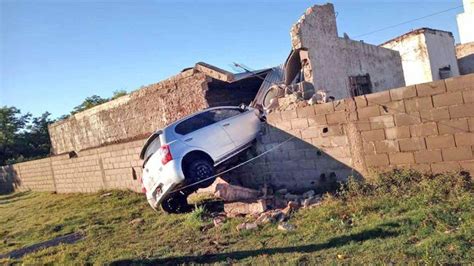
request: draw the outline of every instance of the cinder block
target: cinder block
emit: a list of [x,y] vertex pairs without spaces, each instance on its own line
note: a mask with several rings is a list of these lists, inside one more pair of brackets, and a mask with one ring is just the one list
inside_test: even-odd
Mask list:
[[333,101],[334,110],[337,112],[340,111],[345,111],[346,109],[346,103],[344,99],[342,100]]
[[401,101],[393,101],[388,103],[382,104],[384,105],[379,106],[380,111],[382,115],[387,114],[404,113],[406,112],[405,105],[403,100],[399,100]]
[[291,120],[291,123],[292,129],[304,129],[308,127],[308,120],[305,118],[295,118]]
[[469,104],[465,104],[453,106],[449,106],[449,111],[451,118],[474,117],[474,104],[468,103]]
[[346,122],[346,113],[343,111],[340,111],[336,112],[329,114],[326,115],[326,119],[328,124],[341,124]]
[[373,105],[375,106],[370,106],[362,108],[359,108],[357,112],[358,114],[359,119],[370,118],[370,117],[379,116],[380,114],[380,110],[378,105]]
[[426,96],[428,97],[421,97],[405,100],[405,104],[406,110],[409,113],[417,111],[425,110],[429,110],[433,108],[432,100],[431,96]]
[[410,128],[411,136],[415,137],[426,136],[438,135],[438,130],[437,125],[435,122],[428,122],[430,123],[426,123],[415,125],[411,125]]
[[439,150],[425,150],[421,151],[418,151],[414,153],[414,156],[416,163],[428,163],[439,162],[443,161],[441,151]]
[[437,163],[431,164],[431,168],[433,173],[437,173],[454,172],[458,172],[460,169],[460,163],[458,162],[441,162]]
[[374,155],[366,155],[365,158],[367,167],[373,167],[388,166],[389,164],[389,159],[387,154],[376,154]]
[[398,127],[386,128],[385,131],[386,139],[397,139],[410,138],[410,131],[409,126],[401,126],[403,127]]
[[389,158],[390,164],[394,165],[411,164],[415,163],[414,154],[410,152],[400,152],[396,153],[393,153],[389,154]]
[[413,84],[413,86],[404,87],[390,90],[390,95],[392,100],[400,100],[414,97],[418,96],[416,94],[416,88]]
[[307,117],[309,126],[316,125],[320,125],[327,124],[326,117],[324,114],[322,115],[316,115],[311,117]]
[[474,160],[470,160],[468,161],[464,161],[460,162],[460,163],[462,170],[468,171],[468,172],[472,174],[470,175],[474,174]]
[[297,116],[296,110],[288,110],[284,111],[280,112],[280,113],[282,120],[287,121],[298,117]]
[[289,120],[283,120],[273,125],[277,128],[285,131],[287,130],[291,130],[292,128],[291,121]]
[[466,132],[464,133],[457,133],[454,135],[455,137],[456,146],[458,147],[465,146],[469,146],[474,145],[474,133],[470,132]]
[[450,115],[447,107],[442,107],[440,108],[435,108],[430,110],[426,110],[420,111],[420,115],[423,122],[437,121],[450,119]]
[[371,127],[370,122],[368,118],[364,118],[366,119],[361,119],[357,121],[354,122],[355,127],[356,125],[357,130],[362,131],[366,131],[371,130]]
[[384,140],[382,141],[376,141],[374,142],[377,154],[378,153],[392,153],[401,151],[399,149],[399,147],[398,142],[395,140]]
[[349,143],[348,142],[347,136],[332,136],[327,138],[329,139],[331,145],[334,146],[345,146]]
[[434,136],[426,137],[426,141],[427,147],[429,149],[431,149],[450,148],[455,146],[454,136],[452,135],[442,135],[438,136]]
[[304,107],[301,107],[296,109],[297,114],[298,118],[304,118],[313,117],[315,115],[315,111],[313,106],[308,106]]
[[282,119],[281,117],[281,113],[277,111],[271,113],[266,116],[267,120],[267,122],[273,124],[281,121]]
[[318,115],[322,114],[326,114],[334,112],[334,107],[332,102],[328,102],[330,103],[316,104],[312,106],[314,106],[315,114]]
[[474,74],[468,74],[470,75],[465,75],[457,77],[445,79],[446,86],[448,91],[459,91],[473,88],[474,80]]
[[469,130],[472,132],[474,132],[474,118],[469,118],[468,125],[469,123]]
[[438,122],[438,126],[439,134],[452,134],[462,132],[467,132],[469,131],[468,120],[467,118],[460,118],[462,119],[447,120],[443,120]]
[[354,97],[354,100],[356,103],[357,108],[360,108],[368,106],[368,103],[366,99],[365,95],[360,96]]
[[383,129],[379,129],[377,130],[373,130],[361,132],[361,133],[363,140],[368,141],[373,141],[384,140],[385,138],[385,134]]
[[341,125],[330,125],[332,126],[320,127],[321,133],[321,134],[323,137],[332,136],[337,136],[344,135],[343,133],[343,129]]
[[425,139],[423,138],[410,138],[408,139],[401,139],[397,142],[399,142],[399,146],[401,151],[412,151],[425,150],[426,148]]
[[410,165],[409,165],[408,169],[410,169],[423,173],[427,173],[431,172],[431,169],[430,164],[412,164]]
[[394,117],[391,115],[384,115],[382,116],[370,117],[369,120],[371,123],[371,128],[373,129],[388,128],[393,127],[395,126]]
[[327,148],[324,148],[323,151],[330,156],[337,159],[338,158],[343,158],[350,157],[350,151],[344,147],[331,147]]
[[463,103],[463,97],[461,92],[453,92],[451,93],[447,93],[433,96],[433,101],[434,107],[438,107],[454,105],[461,104]]
[[464,103],[474,103],[474,90],[470,90],[468,91],[464,91],[462,92],[463,96]]
[[421,123],[421,121],[420,114],[417,112],[413,112],[415,113],[405,114],[407,113],[394,114],[395,123],[397,126],[401,126],[412,125]]
[[372,155],[376,154],[375,146],[374,142],[370,142],[364,141],[363,144],[364,154],[368,155]]
[[446,86],[444,80],[438,80],[440,81],[428,82],[430,83],[417,84],[416,86],[417,94],[419,97],[424,96],[439,94],[446,92]]
[[301,129],[301,134],[303,139],[317,138],[320,137],[321,133],[321,129],[320,127],[316,127],[312,126],[314,127],[308,127],[302,130]]
[[455,148],[450,148],[442,149],[443,160],[446,161],[455,161],[468,160],[472,159],[472,151],[471,147],[459,147]]
[[391,101],[390,94],[389,90],[375,93],[367,94],[365,95],[369,106],[372,105],[377,105],[387,103]]

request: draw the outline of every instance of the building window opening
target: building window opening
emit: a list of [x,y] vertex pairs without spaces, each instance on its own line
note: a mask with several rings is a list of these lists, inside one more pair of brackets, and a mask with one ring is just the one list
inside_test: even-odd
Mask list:
[[372,85],[370,81],[370,74],[365,74],[367,75],[350,76],[349,79],[351,94],[353,97],[361,95],[368,94],[372,93]]

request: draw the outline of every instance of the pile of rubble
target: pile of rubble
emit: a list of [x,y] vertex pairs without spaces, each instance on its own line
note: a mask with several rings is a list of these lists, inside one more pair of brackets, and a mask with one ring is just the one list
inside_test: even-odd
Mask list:
[[261,225],[272,223],[278,224],[278,230],[290,231],[296,228],[287,222],[292,213],[301,208],[311,208],[319,205],[322,200],[321,195],[316,195],[315,191],[311,190],[299,195],[290,193],[285,189],[274,191],[271,188],[265,187],[260,190],[256,190],[235,185],[230,184],[220,179],[214,188],[214,195],[224,201],[224,212],[213,214],[214,226],[220,226],[227,218],[234,217],[246,217],[247,222],[238,225],[237,230],[250,230],[258,228]]
[[326,92],[322,90],[315,91],[311,83],[307,82],[302,82],[290,85],[286,85],[282,84],[274,85],[270,88],[270,94],[272,98],[269,105],[267,109],[271,111],[273,110],[277,110],[281,111],[290,110],[311,105],[325,103],[329,101],[333,101],[335,97],[327,96]]

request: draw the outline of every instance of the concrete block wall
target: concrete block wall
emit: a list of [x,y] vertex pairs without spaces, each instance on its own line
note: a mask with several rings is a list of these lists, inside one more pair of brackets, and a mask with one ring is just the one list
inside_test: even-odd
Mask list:
[[411,168],[426,172],[436,173],[463,170],[474,172],[474,74],[434,82],[420,84],[323,104],[274,113],[269,115],[265,134],[257,146],[259,152],[267,151],[292,136],[296,137],[276,150],[233,173],[241,177],[242,183],[251,186],[259,186],[265,183],[280,187],[285,187],[295,190],[304,190],[321,184],[329,179],[341,180],[351,175],[360,175],[369,177],[372,170],[386,170],[396,168]]
[[[410,86],[333,102],[271,113],[263,134],[255,146],[258,154],[275,149],[247,165],[231,172],[230,176],[238,177],[244,185],[257,187],[266,183],[276,188],[285,187],[295,191],[314,189],[337,180],[344,180],[350,175],[370,177],[371,170],[386,170],[394,168],[410,168],[433,173],[464,170],[474,172],[474,74],[444,80]],[[114,188],[140,190],[141,161],[138,156],[145,139],[80,151],[74,159],[65,154],[0,168],[0,192],[10,189],[25,189],[55,191],[60,193],[77,192],[89,192]]]
[[107,189],[129,189],[135,191],[140,191],[141,186],[139,181],[141,177],[141,161],[139,158],[139,153],[145,141],[145,139],[86,150],[77,153],[77,157],[70,158],[68,154],[55,156],[39,160],[16,164],[12,166],[5,166],[0,168],[0,192],[5,193],[15,190],[54,191],[59,193],[88,192],[94,192]]

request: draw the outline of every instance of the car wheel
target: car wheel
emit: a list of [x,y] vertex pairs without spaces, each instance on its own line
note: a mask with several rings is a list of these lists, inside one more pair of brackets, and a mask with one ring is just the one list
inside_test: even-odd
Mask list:
[[161,206],[164,212],[169,213],[177,214],[181,213],[185,213],[191,211],[192,207],[192,206],[187,203],[187,195],[184,195],[179,192],[171,194],[167,199],[166,199],[162,201]]
[[214,182],[215,178],[210,178],[212,179],[206,180],[206,179],[214,175],[215,174],[215,170],[212,164],[208,160],[202,159],[197,159],[189,163],[190,164],[186,167],[185,174],[186,178],[190,184],[204,180],[203,182],[196,184],[195,188],[204,188],[210,186]]

